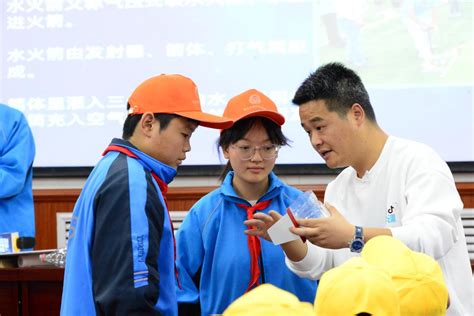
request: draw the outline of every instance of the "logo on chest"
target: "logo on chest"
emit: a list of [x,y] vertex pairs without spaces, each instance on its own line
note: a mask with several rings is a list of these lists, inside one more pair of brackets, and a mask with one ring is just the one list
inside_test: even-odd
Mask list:
[[386,223],[388,224],[395,223],[397,220],[396,213],[397,203],[393,203],[395,204],[390,205],[386,212]]

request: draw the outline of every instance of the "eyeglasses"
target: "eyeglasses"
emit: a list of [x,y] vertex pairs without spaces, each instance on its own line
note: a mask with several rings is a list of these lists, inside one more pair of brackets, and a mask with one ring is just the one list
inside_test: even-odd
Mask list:
[[246,161],[251,160],[255,154],[257,150],[258,150],[261,157],[265,160],[269,160],[273,159],[277,157],[280,146],[272,144],[270,145],[257,146],[237,145],[231,145],[232,148],[235,149],[237,154],[241,160]]

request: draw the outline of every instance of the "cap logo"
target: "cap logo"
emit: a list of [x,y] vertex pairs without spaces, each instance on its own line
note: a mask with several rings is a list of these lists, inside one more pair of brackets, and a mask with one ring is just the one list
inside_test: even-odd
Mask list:
[[253,105],[256,105],[261,103],[261,99],[259,95],[255,94],[254,94],[249,97],[249,103]]

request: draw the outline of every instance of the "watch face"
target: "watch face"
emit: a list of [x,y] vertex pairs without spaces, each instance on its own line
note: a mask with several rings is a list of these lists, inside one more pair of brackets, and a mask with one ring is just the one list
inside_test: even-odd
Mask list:
[[363,241],[359,240],[355,239],[357,240],[353,240],[353,242],[351,244],[351,251],[356,252],[361,252],[362,249],[364,245]]

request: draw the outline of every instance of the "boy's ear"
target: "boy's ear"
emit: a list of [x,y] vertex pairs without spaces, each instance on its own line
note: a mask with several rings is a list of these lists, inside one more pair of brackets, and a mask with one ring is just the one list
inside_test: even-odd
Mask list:
[[145,135],[149,135],[153,130],[155,128],[159,128],[159,121],[155,119],[154,114],[150,112],[148,112],[143,114],[139,124],[140,124],[141,129]]

